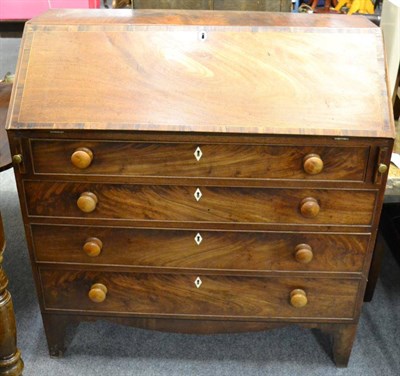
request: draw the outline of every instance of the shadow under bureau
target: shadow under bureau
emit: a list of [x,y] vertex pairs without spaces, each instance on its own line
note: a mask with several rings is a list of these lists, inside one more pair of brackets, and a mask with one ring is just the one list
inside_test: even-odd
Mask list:
[[50,11],[26,24],[8,118],[8,131],[32,265],[50,353],[57,356],[63,352],[66,325],[86,320],[104,319],[150,329],[194,333],[236,332],[268,329],[291,324],[320,329],[333,335],[333,354],[338,366],[347,365],[355,335],[375,240],[394,135],[386,84],[381,31],[362,17],[225,12],[97,10],[93,11]]

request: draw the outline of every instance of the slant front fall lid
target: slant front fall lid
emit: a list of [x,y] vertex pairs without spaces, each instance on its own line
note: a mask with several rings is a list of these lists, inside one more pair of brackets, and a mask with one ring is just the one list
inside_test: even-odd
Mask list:
[[387,91],[381,30],[361,17],[250,12],[92,10],[66,11],[51,11],[27,23],[24,34],[8,121],[8,129],[78,129],[205,132],[322,135],[368,137],[395,137]]

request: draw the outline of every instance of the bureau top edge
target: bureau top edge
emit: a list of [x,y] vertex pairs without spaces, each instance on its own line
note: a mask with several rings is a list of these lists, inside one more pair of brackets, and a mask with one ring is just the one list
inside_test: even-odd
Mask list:
[[385,130],[373,129],[365,130],[358,132],[351,129],[343,129],[309,128],[311,129],[286,128],[277,126],[261,127],[247,127],[208,125],[164,125],[104,123],[38,123],[34,124],[24,123],[11,123],[6,126],[6,130],[12,132],[22,132],[21,135],[28,133],[32,136],[39,134],[43,137],[47,135],[69,135],[71,138],[83,131],[92,136],[101,133],[110,131],[125,136],[132,135],[161,136],[159,135],[171,136],[208,137],[206,136],[265,138],[282,138],[286,137],[295,138],[301,138],[316,137],[327,140],[341,141],[362,140],[366,142],[376,139],[395,139],[396,135],[395,130],[390,127]]
[[265,133],[241,133],[236,130],[235,132],[219,132],[201,131],[198,129],[195,131],[170,130],[172,129],[164,130],[156,129],[152,131],[146,130],[138,130],[115,128],[117,129],[109,128],[104,129],[88,127],[73,128],[57,127],[37,127],[36,125],[28,128],[10,128],[6,129],[9,137],[16,138],[32,139],[89,140],[161,142],[220,143],[259,144],[301,145],[302,143],[330,146],[335,146],[339,144],[344,144],[348,146],[356,146],[391,145],[394,138],[380,135],[378,138],[375,133],[365,134],[359,136],[349,135],[345,132],[334,132],[331,134],[322,133],[310,135],[311,134]]
[[364,17],[358,17],[354,20],[344,17],[337,17],[333,15],[308,15],[279,12],[222,11],[214,10],[184,10],[176,9],[170,10],[156,9],[139,9],[135,10],[127,9],[92,9],[88,11],[76,9],[52,9],[26,23],[28,28],[40,25],[91,24],[116,24],[139,25],[181,25],[204,26],[271,26],[308,27],[325,28],[329,27],[346,28],[359,28],[378,29],[375,25]]

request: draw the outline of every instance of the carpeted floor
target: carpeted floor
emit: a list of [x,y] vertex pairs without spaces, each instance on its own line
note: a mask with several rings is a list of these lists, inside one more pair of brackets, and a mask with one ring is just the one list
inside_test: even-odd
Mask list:
[[[18,342],[25,364],[25,375],[51,376],[152,375],[230,375],[278,375],[307,375],[400,376],[400,269],[388,251],[385,256],[381,276],[372,302],[364,305],[357,335],[348,369],[336,369],[330,356],[330,339],[318,332],[291,327],[261,333],[213,335],[204,336],[161,333],[120,326],[105,322],[81,324],[78,328],[69,331],[68,349],[63,359],[54,359],[49,357],[34,286],[23,229],[13,172],[9,170],[0,174],[0,208],[6,229],[7,245],[4,266],[10,280],[9,289],[13,296],[18,328]],[[19,40],[0,40],[0,77],[8,70],[14,71]]]

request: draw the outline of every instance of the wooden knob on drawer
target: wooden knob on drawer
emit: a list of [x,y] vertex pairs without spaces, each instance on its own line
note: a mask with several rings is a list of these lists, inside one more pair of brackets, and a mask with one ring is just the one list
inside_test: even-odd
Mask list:
[[75,150],[74,152],[71,156],[71,161],[74,166],[81,169],[85,169],[91,165],[93,158],[93,153],[90,149],[83,147]]
[[83,250],[88,256],[93,257],[97,257],[101,252],[103,245],[102,241],[100,239],[96,238],[92,237],[94,238],[88,238],[85,243],[83,247]]
[[77,205],[79,209],[83,212],[88,213],[93,212],[96,208],[96,206],[98,201],[97,197],[94,193],[90,192],[83,192],[80,196],[77,201]]
[[313,258],[313,254],[311,246],[307,244],[300,244],[296,246],[295,251],[295,258],[297,262],[304,264],[311,262]]
[[324,164],[321,158],[318,154],[309,154],[304,157],[303,162],[303,167],[304,171],[308,174],[313,175],[319,174],[323,170]]
[[290,292],[290,303],[293,307],[300,308],[305,306],[308,302],[307,298],[306,293],[304,290],[300,289],[296,289]]
[[303,216],[307,218],[312,218],[316,217],[319,213],[320,209],[320,207],[317,200],[311,197],[310,197],[303,199],[300,204],[300,211]]
[[106,298],[108,290],[107,290],[106,286],[100,283],[97,283],[92,285],[88,294],[89,299],[95,303],[99,303],[103,302]]

